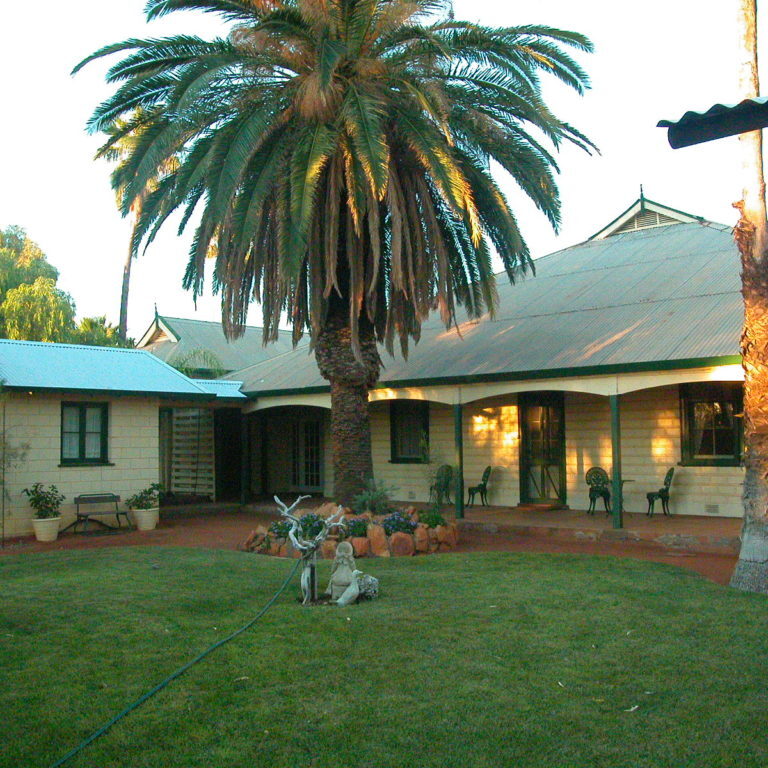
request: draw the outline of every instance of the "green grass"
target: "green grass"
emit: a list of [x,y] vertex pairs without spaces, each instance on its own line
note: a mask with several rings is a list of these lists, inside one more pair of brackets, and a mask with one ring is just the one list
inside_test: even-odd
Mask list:
[[[681,569],[624,559],[492,553],[364,562],[365,569],[382,578],[381,599],[349,608],[299,606],[293,586],[255,627],[216,652],[115,727],[68,764],[80,768],[236,768],[305,766],[343,768],[509,766],[640,768],[644,766],[768,766],[768,599],[719,587]],[[0,558],[3,598],[0,610],[0,766],[47,766],[166,675],[218,639],[245,623],[274,593],[293,562],[231,552],[150,548],[129,548]]]

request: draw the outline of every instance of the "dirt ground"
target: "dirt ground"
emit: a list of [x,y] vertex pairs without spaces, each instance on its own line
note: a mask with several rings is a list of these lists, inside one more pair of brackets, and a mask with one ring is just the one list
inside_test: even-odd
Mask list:
[[[66,534],[53,544],[39,544],[31,537],[7,541],[0,554],[16,554],[77,549],[145,545],[194,547],[220,549],[239,549],[251,530],[260,522],[268,523],[276,518],[261,513],[245,512],[227,512],[194,516],[186,515],[166,517],[157,529],[149,532],[127,531],[90,535]],[[494,534],[477,531],[464,531],[456,552],[491,551],[589,554],[617,557],[626,557],[670,564],[694,571],[715,582],[724,585],[728,583],[737,559],[732,555],[677,552],[655,546],[632,543],[612,543],[556,541],[546,538],[505,534]]]

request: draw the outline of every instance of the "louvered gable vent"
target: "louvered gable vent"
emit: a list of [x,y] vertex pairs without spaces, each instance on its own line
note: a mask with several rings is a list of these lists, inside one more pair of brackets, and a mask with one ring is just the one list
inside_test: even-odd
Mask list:
[[664,214],[659,213],[655,211],[645,210],[635,216],[611,234],[613,235],[635,230],[680,223],[680,221]]

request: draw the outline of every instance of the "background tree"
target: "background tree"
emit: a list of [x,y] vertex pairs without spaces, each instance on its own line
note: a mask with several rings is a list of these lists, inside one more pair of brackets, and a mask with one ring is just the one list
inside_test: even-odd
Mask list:
[[96,159],[103,158],[117,163],[113,177],[118,207],[122,209],[127,207],[133,219],[129,244],[123,268],[117,335],[124,344],[127,340],[128,306],[132,264],[138,245],[136,238],[143,205],[147,195],[157,187],[158,179],[176,167],[177,161],[175,157],[170,157],[158,165],[157,174],[148,179],[146,185],[141,189],[136,191],[132,199],[126,200],[127,189],[122,180],[124,176],[121,165],[130,157],[140,139],[142,131],[146,125],[144,111],[138,108],[129,120],[118,120],[105,131],[110,137],[107,143],[96,153]]
[[32,284],[25,283],[7,292],[0,310],[4,319],[6,338],[18,340],[27,340],[49,342],[71,342],[74,328],[75,305],[70,295],[57,288],[54,279],[39,276]]
[[55,282],[58,278],[58,270],[48,262],[44,254],[37,244],[28,238],[24,230],[17,226],[10,226],[4,230],[0,230],[0,336],[5,335],[2,305],[8,292],[24,284],[31,284],[39,277],[49,278]]
[[[372,474],[367,398],[381,368],[377,341],[391,353],[397,340],[404,355],[430,312],[436,309],[447,326],[455,322],[458,306],[471,317],[495,310],[497,298],[490,255],[493,245],[511,281],[532,264],[514,214],[490,173],[491,159],[504,168],[556,228],[560,219],[555,160],[548,147],[568,141],[585,150],[592,146],[581,133],[552,114],[541,97],[540,75],[551,74],[581,93],[588,77],[565,50],[590,51],[590,43],[583,35],[537,25],[496,29],[453,20],[449,3],[432,0],[149,0],[148,20],[179,10],[196,9],[219,13],[234,24],[228,39],[205,40],[191,36],[126,41],[101,49],[80,64],[119,52],[126,55],[108,71],[108,81],[122,84],[92,115],[89,130],[111,132],[104,151],[132,133],[138,138],[113,175],[113,187],[123,190],[123,214],[170,157],[179,162],[144,200],[133,245],[150,241],[172,212],[182,210],[182,228],[200,205],[184,285],[198,295],[203,289],[206,257],[215,246],[214,290],[221,291],[224,329],[230,339],[242,332],[250,301],[261,302],[265,343],[276,339],[283,312],[293,326],[294,342],[309,331],[321,373],[331,384],[334,485],[338,500],[348,503]],[[112,127],[131,114],[130,125],[112,132]]]
[[117,347],[134,346],[132,340],[125,340],[118,334],[118,328],[107,322],[105,315],[82,318],[74,330],[72,339],[75,343],[92,346]]

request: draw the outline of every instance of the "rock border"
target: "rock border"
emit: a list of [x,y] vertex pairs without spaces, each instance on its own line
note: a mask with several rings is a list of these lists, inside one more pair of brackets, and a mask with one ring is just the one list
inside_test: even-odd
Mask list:
[[[355,558],[372,557],[404,557],[450,551],[459,543],[459,528],[455,522],[431,528],[418,520],[419,512],[412,506],[402,512],[417,523],[413,533],[396,532],[388,536],[381,522],[385,516],[376,516],[369,512],[357,515],[348,510],[343,519],[368,519],[367,535],[363,537],[352,537],[348,539],[352,545]],[[296,558],[302,556],[287,539],[279,538],[269,532],[268,526],[260,524],[250,534],[241,547],[243,551],[279,557]],[[340,531],[332,529],[331,533],[323,544],[317,555],[324,559],[334,559],[338,542],[347,538]],[[312,513],[325,517],[337,511],[337,504],[327,503],[315,509],[307,509],[303,514]]]

